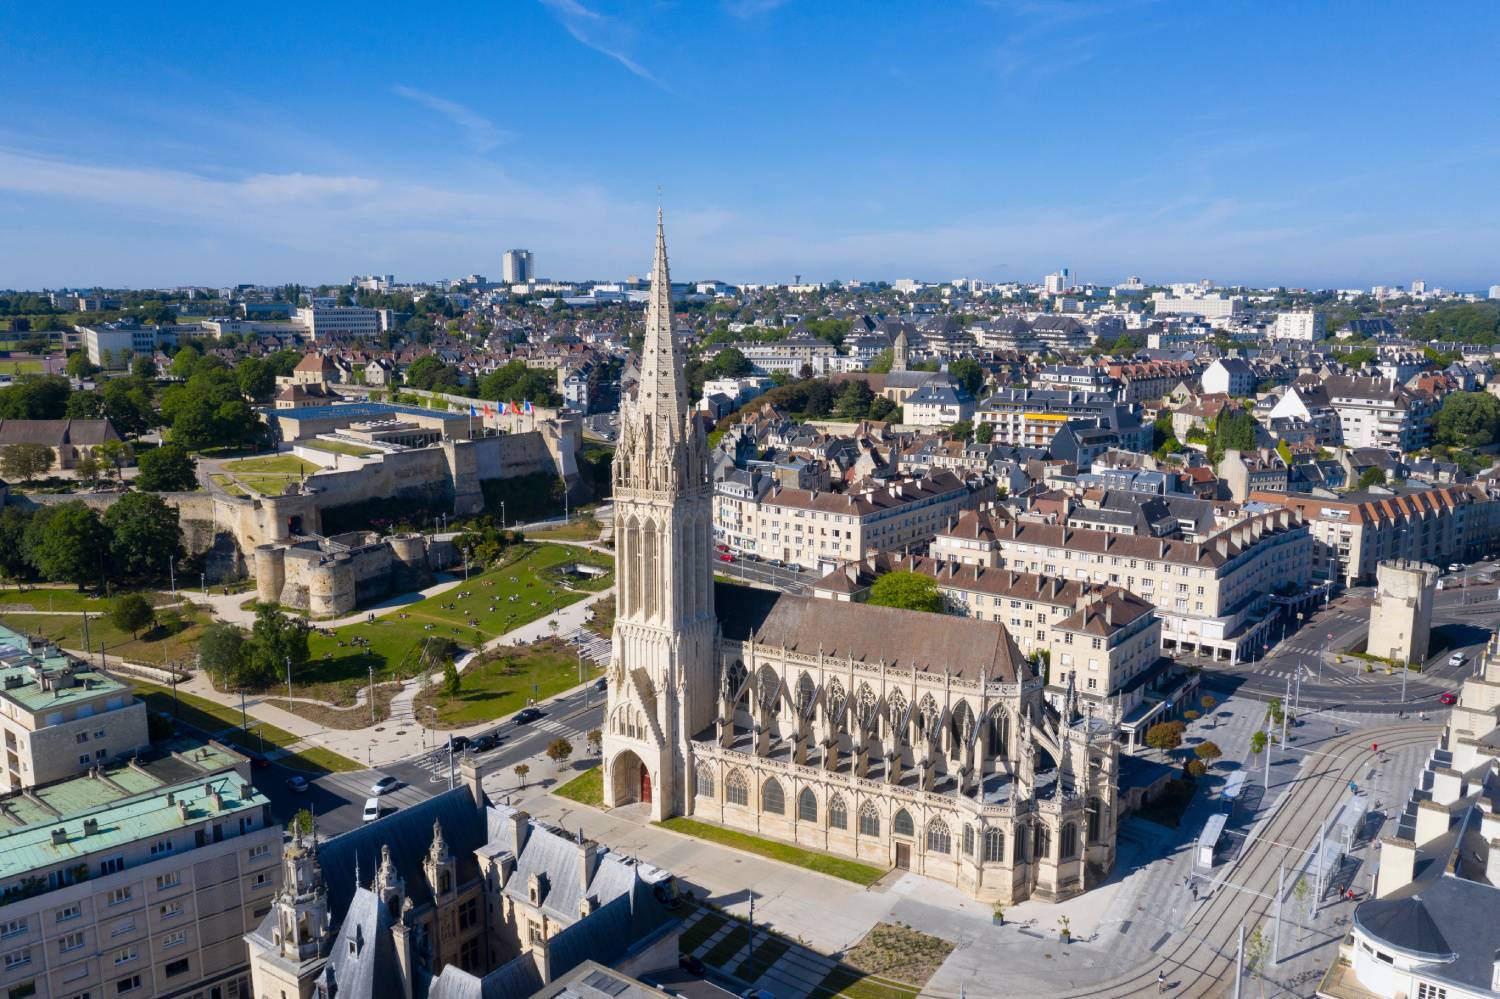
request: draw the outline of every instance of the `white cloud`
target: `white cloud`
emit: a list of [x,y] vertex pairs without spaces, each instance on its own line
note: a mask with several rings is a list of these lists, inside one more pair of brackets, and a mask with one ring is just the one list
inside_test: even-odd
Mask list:
[[463,131],[468,145],[477,152],[486,152],[513,138],[512,133],[498,127],[491,121],[477,112],[459,103],[404,85],[396,85],[391,88],[393,94],[418,103],[448,119]]
[[624,51],[633,34],[628,27],[616,19],[589,8],[576,0],[539,0],[542,4],[554,13],[571,36],[581,44],[611,58],[633,74],[667,90],[663,82]]

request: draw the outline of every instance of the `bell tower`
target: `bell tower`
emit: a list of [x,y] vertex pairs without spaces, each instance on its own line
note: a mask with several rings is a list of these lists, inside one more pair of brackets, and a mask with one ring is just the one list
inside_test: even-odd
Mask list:
[[250,949],[252,979],[256,995],[281,995],[309,999],[325,966],[334,935],[331,925],[326,888],[316,854],[316,835],[299,831],[283,851],[281,888],[273,898],[272,908],[275,918],[269,941],[251,942]]
[[659,212],[640,378],[635,398],[625,402],[619,443],[612,469],[617,567],[617,603],[609,678],[604,744],[606,804],[611,807],[635,801],[649,802],[653,820],[684,812],[689,739],[712,724],[714,716],[714,655],[716,628],[711,571],[711,488],[706,438],[692,410],[672,327],[671,290],[662,216]]

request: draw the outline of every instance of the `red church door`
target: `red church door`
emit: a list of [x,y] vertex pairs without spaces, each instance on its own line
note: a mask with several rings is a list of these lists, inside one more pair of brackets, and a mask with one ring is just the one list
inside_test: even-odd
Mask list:
[[642,764],[641,771],[640,794],[640,801],[644,803],[648,803],[652,802],[652,786],[649,771]]

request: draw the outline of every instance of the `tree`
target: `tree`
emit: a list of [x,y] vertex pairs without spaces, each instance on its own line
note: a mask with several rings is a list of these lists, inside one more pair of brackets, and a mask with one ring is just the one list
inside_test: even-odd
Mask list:
[[1204,694],[1200,699],[1200,703],[1206,716],[1211,714],[1217,703],[1216,699],[1211,695]]
[[573,750],[573,746],[566,738],[559,736],[549,744],[546,751],[547,755],[554,763],[561,764],[571,757]]
[[1284,706],[1280,697],[1274,697],[1268,702],[1267,709],[1269,714],[1273,722],[1278,725],[1282,723],[1284,716]]
[[600,755],[602,751],[602,731],[597,728],[589,730],[586,736],[588,749],[591,755]]
[[959,387],[969,395],[976,398],[980,395],[985,383],[985,372],[978,362],[972,358],[960,358],[949,365],[948,372],[958,383]]
[[49,509],[44,517],[36,517],[33,522],[39,529],[34,536],[30,530],[27,537],[32,562],[44,577],[51,580],[72,582],[81,590],[88,582],[103,582],[109,535],[98,514],[91,508],[78,500]]
[[1222,750],[1213,741],[1205,741],[1195,746],[1194,751],[1195,755],[1206,764],[1210,764],[1223,756]]
[[444,664],[444,689],[446,694],[451,697],[457,697],[461,690],[461,676],[457,669],[454,661],[450,659]]
[[1147,730],[1145,742],[1148,746],[1165,752],[1178,748],[1181,744],[1184,727],[1182,723],[1178,721],[1156,723]]
[[1500,439],[1500,399],[1486,391],[1450,393],[1443,401],[1437,417],[1437,441],[1451,446],[1485,447]]
[[283,677],[289,665],[294,672],[306,664],[308,657],[308,626],[303,620],[284,614],[272,604],[259,604],[256,608],[256,616],[249,640],[245,643],[242,676],[243,685],[252,690],[264,689]]
[[1361,474],[1356,487],[1361,490],[1367,489],[1373,486],[1382,486],[1386,484],[1387,478],[1385,470],[1377,465],[1366,470]]
[[968,441],[974,436],[974,426],[972,420],[960,420],[952,425],[949,429],[949,433],[955,440]]
[[111,439],[103,442],[96,450],[100,460],[101,466],[104,470],[112,471],[117,481],[120,479],[122,469],[134,461],[134,453],[132,448],[123,441]]
[[218,685],[226,687],[238,684],[243,661],[245,636],[241,629],[227,623],[213,622],[206,626],[199,639],[198,648],[201,666]]
[[154,359],[150,355],[140,354],[135,357],[132,363],[132,375],[136,378],[149,381],[155,379],[158,375],[158,369]]
[[529,765],[522,763],[514,767],[514,772],[518,777],[521,787],[525,787],[526,778],[530,770]]
[[1268,738],[1265,730],[1257,730],[1252,735],[1250,743],[1251,754],[1258,755],[1266,749]]
[[139,473],[134,482],[138,489],[155,492],[188,491],[197,487],[196,462],[184,448],[174,443],[167,443],[144,453],[139,458]]
[[888,348],[879,353],[867,366],[867,370],[872,373],[885,374],[890,372],[894,359],[893,350]]
[[56,375],[37,376],[27,375],[8,387],[0,389],[0,419],[60,419],[65,417],[67,401],[72,391],[68,378]]
[[54,452],[48,445],[37,443],[18,443],[6,446],[0,457],[0,470],[7,478],[27,483],[32,482],[50,469],[54,460]]
[[974,427],[974,440],[978,443],[983,444],[987,444],[991,443],[993,439],[994,429],[993,425],[989,423],[980,423]]
[[898,406],[891,400],[884,396],[877,396],[871,402],[869,409],[869,418],[873,420],[887,420],[894,417],[899,418]]
[[935,580],[927,575],[909,571],[899,571],[884,574],[872,585],[868,601],[871,605],[901,608],[911,610],[938,613],[943,610],[943,599]]
[[874,396],[867,382],[861,379],[855,379],[848,381],[839,393],[835,405],[835,415],[845,419],[860,419],[867,416]]
[[80,380],[87,379],[98,373],[100,369],[90,361],[85,351],[79,350],[68,354],[65,370],[69,377]]
[[110,535],[109,552],[113,574],[118,578],[141,580],[156,578],[162,574],[168,560],[174,561],[185,554],[177,509],[169,506],[158,496],[146,493],[131,492],[125,494],[104,513],[102,520]]
[[155,610],[142,594],[132,592],[121,595],[113,599],[110,610],[110,620],[113,625],[123,631],[129,631],[134,639],[140,631],[155,623]]
[[74,462],[74,472],[76,480],[86,487],[91,488],[97,484],[102,474],[102,469],[99,460],[95,457],[93,448],[82,452]]
[[308,809],[304,808],[297,811],[293,819],[288,826],[288,832],[294,836],[310,834],[313,830],[314,824],[314,818],[312,812]]
[[261,358],[247,357],[240,361],[236,368],[236,379],[241,391],[249,398],[259,401],[269,398],[276,388],[276,375],[269,362]]
[[203,358],[202,349],[195,343],[187,343],[175,355],[171,364],[172,377],[186,381],[196,373],[199,363]]

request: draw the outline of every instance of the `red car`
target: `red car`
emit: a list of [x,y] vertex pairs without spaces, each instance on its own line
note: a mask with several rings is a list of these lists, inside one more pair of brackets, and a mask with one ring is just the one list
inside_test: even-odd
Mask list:
[[1457,698],[1455,694],[1451,692],[1443,692],[1438,699],[1440,704],[1447,706],[1450,706],[1456,704]]
[[719,554],[719,561],[727,563],[732,563],[734,560],[734,556],[727,553]]

